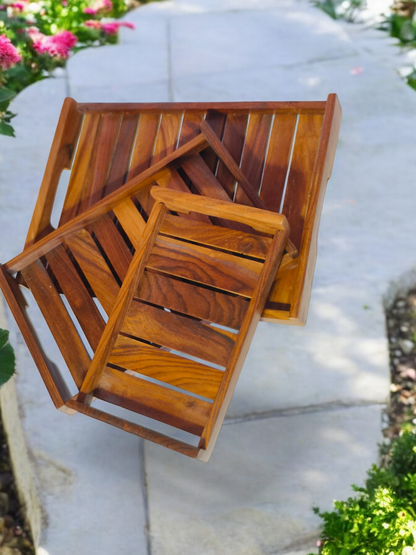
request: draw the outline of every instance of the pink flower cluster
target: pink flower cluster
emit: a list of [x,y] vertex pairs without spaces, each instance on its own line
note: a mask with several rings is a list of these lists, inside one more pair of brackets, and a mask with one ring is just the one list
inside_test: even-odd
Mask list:
[[64,59],[68,58],[70,50],[74,47],[78,40],[76,36],[69,31],[61,31],[56,34],[51,36],[47,36],[39,32],[39,30],[35,27],[31,27],[28,31],[29,36],[33,39],[33,49],[40,54],[48,53],[52,57],[56,57]]
[[11,4],[11,7],[16,9],[17,10],[21,12],[22,11],[27,7],[28,3],[29,2],[25,2],[21,1],[23,2],[16,2]]
[[21,57],[14,45],[11,42],[9,38],[4,35],[0,35],[0,69],[6,70],[12,67],[17,63],[21,61]]
[[89,20],[84,23],[85,26],[96,29],[102,30],[105,34],[112,35],[117,34],[119,28],[124,27],[132,29],[135,29],[135,25],[130,22],[116,22],[102,23],[96,20]]
[[99,13],[108,12],[109,12],[113,9],[113,5],[111,1],[112,0],[96,0],[92,7],[90,7],[84,8],[83,12],[86,14],[91,15],[95,15]]

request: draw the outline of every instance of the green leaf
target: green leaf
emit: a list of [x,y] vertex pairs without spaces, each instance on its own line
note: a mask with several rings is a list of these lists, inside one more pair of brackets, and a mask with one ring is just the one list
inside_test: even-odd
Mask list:
[[10,100],[16,96],[16,93],[13,91],[4,87],[1,87],[0,90],[0,102],[10,101]]
[[5,346],[8,341],[9,337],[9,332],[8,330],[0,329],[0,350]]
[[8,341],[9,335],[9,331],[0,329],[0,386],[7,382],[11,378],[15,371],[15,356],[14,351],[12,347]]
[[4,122],[0,122],[0,135],[4,135],[12,137],[16,137],[15,136],[14,128],[10,125]]

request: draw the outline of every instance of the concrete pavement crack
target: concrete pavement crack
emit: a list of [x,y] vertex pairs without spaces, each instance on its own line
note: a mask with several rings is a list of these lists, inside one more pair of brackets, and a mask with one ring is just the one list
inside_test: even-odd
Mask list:
[[278,409],[262,412],[255,412],[232,418],[232,417],[225,420],[223,426],[258,420],[262,420],[272,418],[292,416],[322,412],[327,412],[341,410],[345,410],[362,407],[385,407],[387,403],[379,401],[358,401],[352,402],[335,401],[314,405],[310,405],[302,407],[295,407],[284,409]]
[[143,499],[145,526],[144,532],[145,532],[146,541],[147,555],[152,555],[151,533],[150,526],[149,498],[148,491],[147,480],[146,463],[144,450],[144,446],[145,440],[139,438],[139,456],[141,476],[141,483]]

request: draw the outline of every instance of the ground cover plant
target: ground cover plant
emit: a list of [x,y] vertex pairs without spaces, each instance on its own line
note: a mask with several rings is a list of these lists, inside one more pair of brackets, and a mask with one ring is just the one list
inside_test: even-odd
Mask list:
[[416,555],[416,435],[410,428],[393,440],[385,452],[380,465],[374,465],[369,472],[364,487],[353,486],[355,495],[344,501],[334,501],[334,511],[326,512],[315,511],[323,520],[323,528],[321,539],[318,543],[320,555]]
[[347,555],[351,554],[376,555],[416,555],[416,348],[416,289],[411,289],[405,294],[399,294],[387,311],[387,331],[390,351],[391,383],[390,401],[384,431],[385,441],[380,449],[380,463],[371,467],[363,488],[353,487],[353,494],[347,501],[335,501],[333,511],[325,512],[316,511],[324,521],[321,539],[318,543],[320,555]]
[[10,102],[21,90],[35,82],[50,76],[55,68],[63,66],[71,53],[87,47],[116,43],[120,26],[135,28],[131,22],[114,20],[139,3],[135,0],[8,0],[5,4],[0,0],[0,134],[14,136],[14,132],[11,122],[15,115],[9,109]]

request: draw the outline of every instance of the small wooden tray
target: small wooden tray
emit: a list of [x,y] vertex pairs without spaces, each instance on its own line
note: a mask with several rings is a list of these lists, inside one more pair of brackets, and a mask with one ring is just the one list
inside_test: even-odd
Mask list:
[[[54,402],[62,410],[80,412],[200,460],[208,460],[217,437],[252,338],[284,252],[289,234],[289,227],[285,216],[257,209],[155,187],[150,192],[155,204],[146,224],[133,202],[122,190],[105,199],[27,249],[0,270],[0,285]],[[70,371],[79,393],[72,398],[56,366],[47,359],[26,313],[25,301],[14,277],[10,274],[19,270],[43,315]],[[111,403],[182,430],[199,438],[199,444],[194,446],[89,406],[94,398]],[[192,214],[246,225],[263,235],[243,232],[169,214],[168,210],[181,215]],[[202,138],[187,143],[176,159],[186,163],[204,143]],[[76,330],[79,324],[94,354],[92,361]],[[172,164],[151,169],[152,177],[171,172]],[[99,300],[109,319],[105,322],[94,301],[94,296]],[[74,316],[66,310],[60,295],[65,296]],[[136,187],[147,181],[142,174]],[[110,210],[119,217],[116,224],[111,216]],[[129,194],[136,186],[130,184]]]
[[[63,226],[76,217],[90,209],[93,205],[172,153],[200,134],[202,122],[213,131],[200,155],[196,151],[193,163],[160,177],[158,184],[166,187],[256,207],[260,204],[270,211],[284,213],[291,227],[291,239],[299,254],[296,262],[285,261],[286,270],[277,276],[262,314],[262,320],[299,325],[306,322],[315,263],[318,226],[326,185],[331,173],[341,119],[341,110],[336,94],[329,94],[327,101],[317,102],[165,103],[140,104],[128,103],[77,103],[68,97],[64,103],[27,239],[26,245],[30,246],[52,230],[50,218],[61,174],[64,169],[72,169],[59,225]],[[138,191],[137,197],[145,218],[149,216],[152,205],[149,189]],[[228,153],[228,159],[212,140],[212,134]],[[230,159],[240,171],[239,176],[230,169]],[[253,190],[253,195],[247,194],[244,179]],[[205,218],[207,224],[213,223]]]

